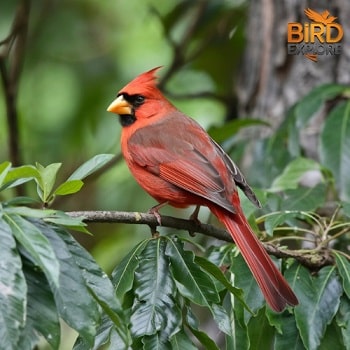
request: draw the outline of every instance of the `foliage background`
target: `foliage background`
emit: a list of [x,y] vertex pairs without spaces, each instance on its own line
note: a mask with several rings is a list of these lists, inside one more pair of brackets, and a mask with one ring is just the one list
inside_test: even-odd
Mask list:
[[[232,137],[234,129],[230,123],[238,116],[237,82],[240,76],[246,39],[244,34],[248,21],[251,2],[229,0],[223,1],[175,1],[171,2],[147,1],[98,1],[94,0],[56,1],[31,1],[29,27],[23,67],[20,78],[17,104],[19,116],[18,144],[21,164],[32,164],[38,162],[44,165],[57,162],[64,163],[58,180],[66,179],[81,163],[97,154],[104,153],[120,154],[119,141],[120,127],[117,119],[106,112],[106,108],[119,89],[139,73],[159,65],[164,66],[161,76],[161,86],[171,101],[184,112],[199,121],[220,142],[225,141],[225,147],[232,150],[233,157],[242,168],[253,186],[267,188],[293,158],[303,154],[298,138],[294,139],[292,152],[268,153],[282,158],[277,167],[271,167],[274,163],[264,156],[269,148],[276,150],[285,140],[283,131],[266,145],[263,136],[278,128],[261,125],[248,130],[241,130],[238,136]],[[55,209],[70,210],[111,210],[144,211],[155,203],[138,186],[131,177],[123,161],[118,158],[114,165],[98,176],[87,179],[83,190],[74,196],[58,198],[54,204]],[[96,224],[89,227],[94,236],[76,235],[77,239],[87,248],[105,271],[110,272],[129,250],[148,234],[148,229],[142,226]],[[3,1],[0,5],[0,40],[9,34],[19,0]],[[9,157],[5,94],[0,92],[0,163]],[[295,130],[306,125],[309,117],[302,118],[307,107],[303,106],[285,116],[287,120],[298,120],[287,130]],[[314,109],[328,99],[316,93],[317,98],[306,100],[307,104],[312,100]],[[74,341],[65,336],[61,349],[69,349]],[[185,212],[167,208],[163,212],[185,217]],[[26,194],[35,196],[35,187],[29,184],[25,187]],[[202,208],[200,220],[208,221],[208,212]],[[205,245],[214,244],[200,236],[196,240]],[[4,193],[4,199],[11,198],[15,190]],[[269,120],[264,114],[256,117]],[[255,166],[251,165],[253,157],[256,161]],[[265,176],[259,175],[263,168]],[[276,204],[275,210],[281,208]]]

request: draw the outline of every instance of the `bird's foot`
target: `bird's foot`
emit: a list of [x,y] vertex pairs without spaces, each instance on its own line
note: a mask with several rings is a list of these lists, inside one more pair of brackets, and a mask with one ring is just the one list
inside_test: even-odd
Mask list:
[[153,214],[156,218],[159,225],[159,226],[163,225],[161,223],[161,217],[159,213],[159,210],[164,206],[168,204],[168,202],[164,202],[162,203],[157,204],[159,205],[154,206],[148,210],[149,215],[150,214]]
[[[194,222],[196,226],[198,226],[202,224],[198,218],[199,210],[200,210],[200,206],[198,204],[195,209],[192,214],[191,214],[189,219]],[[195,231],[191,230],[189,232],[190,236],[194,237],[195,235]]]

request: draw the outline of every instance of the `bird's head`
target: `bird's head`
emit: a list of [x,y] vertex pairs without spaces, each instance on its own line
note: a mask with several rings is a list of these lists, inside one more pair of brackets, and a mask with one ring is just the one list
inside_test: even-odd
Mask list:
[[111,112],[119,115],[122,126],[128,126],[139,120],[149,118],[156,116],[161,116],[170,109],[174,108],[169,101],[165,98],[156,85],[157,82],[156,71],[162,67],[157,67],[139,75],[120,90],[115,100],[111,103],[107,109],[108,112]]

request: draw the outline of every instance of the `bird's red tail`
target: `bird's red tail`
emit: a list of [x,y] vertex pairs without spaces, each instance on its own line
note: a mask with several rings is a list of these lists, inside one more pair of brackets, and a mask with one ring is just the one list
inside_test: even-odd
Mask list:
[[267,302],[273,310],[280,312],[288,305],[294,306],[298,304],[297,298],[285,279],[274,264],[262,245],[250,227],[239,205],[235,206],[238,212],[234,214],[229,213],[218,207],[210,209],[226,227],[242,254],[242,255],[255,278]]

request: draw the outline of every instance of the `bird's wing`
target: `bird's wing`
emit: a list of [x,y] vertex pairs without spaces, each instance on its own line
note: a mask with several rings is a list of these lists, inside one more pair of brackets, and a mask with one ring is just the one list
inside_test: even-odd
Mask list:
[[228,198],[227,191],[221,175],[215,166],[213,160],[218,156],[217,152],[208,135],[196,123],[196,126],[190,122],[186,124],[187,121],[168,118],[167,120],[138,129],[128,140],[128,151],[133,161],[153,174],[184,190],[189,191],[218,205],[235,214],[235,209]]
[[243,175],[237,166],[222,148],[222,147],[213,140],[212,141],[217,150],[221,155],[226,165],[230,172],[232,177],[237,185],[244,193],[249,200],[259,208],[261,208],[261,204],[252,189],[251,189]]

